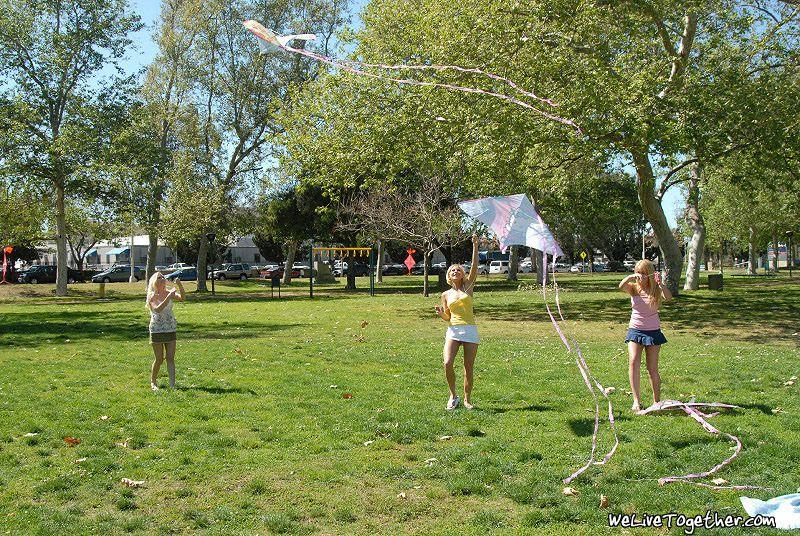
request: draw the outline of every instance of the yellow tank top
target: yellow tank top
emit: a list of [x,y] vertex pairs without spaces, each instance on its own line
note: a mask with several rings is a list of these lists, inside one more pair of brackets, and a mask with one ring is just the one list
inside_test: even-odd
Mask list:
[[476,324],[473,312],[473,303],[472,296],[466,295],[456,300],[449,304],[450,316],[450,326],[461,325],[474,325]]

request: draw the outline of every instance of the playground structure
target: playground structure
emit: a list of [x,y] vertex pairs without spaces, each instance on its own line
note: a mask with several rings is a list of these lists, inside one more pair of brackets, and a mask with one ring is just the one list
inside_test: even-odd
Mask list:
[[[369,293],[370,296],[375,296],[375,255],[373,247],[316,247],[312,245],[309,259],[310,263],[311,273],[309,279],[309,297],[314,298],[314,280],[321,271],[319,267],[322,265],[322,257],[325,256],[329,260],[338,258],[344,260],[368,257]],[[315,256],[319,259],[315,261]]]

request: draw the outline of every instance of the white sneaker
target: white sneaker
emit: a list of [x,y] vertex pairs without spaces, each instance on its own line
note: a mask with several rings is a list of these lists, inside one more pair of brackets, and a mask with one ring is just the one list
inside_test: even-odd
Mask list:
[[451,411],[457,408],[460,402],[460,398],[457,396],[447,402],[446,410]]

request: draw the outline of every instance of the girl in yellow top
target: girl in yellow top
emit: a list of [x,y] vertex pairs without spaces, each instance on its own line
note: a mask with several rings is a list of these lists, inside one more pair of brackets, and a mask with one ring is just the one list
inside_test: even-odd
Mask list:
[[473,371],[479,340],[473,312],[473,295],[474,285],[477,278],[478,260],[478,237],[474,233],[472,237],[473,249],[469,275],[465,274],[464,268],[458,264],[448,267],[446,274],[447,281],[451,288],[441,294],[441,304],[434,307],[438,316],[449,323],[444,344],[443,362],[450,395],[446,409],[453,410],[459,405],[460,400],[456,393],[454,362],[460,345],[464,348],[464,407],[470,410],[474,407],[471,400],[473,381]]

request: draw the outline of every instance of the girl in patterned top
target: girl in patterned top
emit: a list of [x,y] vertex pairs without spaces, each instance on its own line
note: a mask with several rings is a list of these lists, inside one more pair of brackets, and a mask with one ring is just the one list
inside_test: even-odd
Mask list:
[[146,306],[150,311],[151,316],[149,325],[150,341],[153,347],[155,358],[151,370],[151,390],[158,391],[157,376],[166,354],[170,388],[175,388],[175,366],[174,359],[176,347],[176,337],[177,323],[172,309],[174,300],[185,301],[185,292],[179,278],[174,279],[178,288],[166,289],[166,280],[162,273],[157,271],[151,277],[148,282]]

